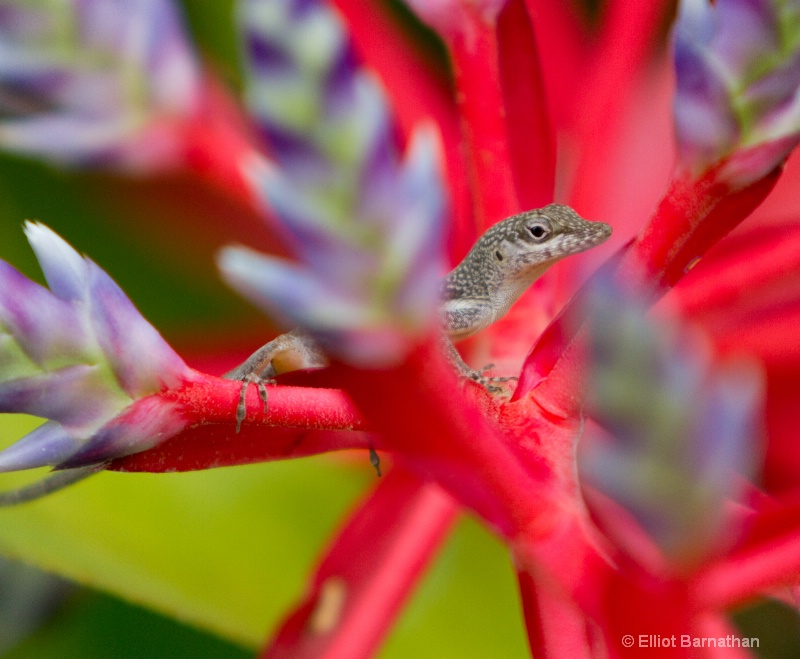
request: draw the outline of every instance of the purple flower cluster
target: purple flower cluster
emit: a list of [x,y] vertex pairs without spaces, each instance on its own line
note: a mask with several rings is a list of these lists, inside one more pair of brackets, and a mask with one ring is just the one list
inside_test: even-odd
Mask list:
[[265,3],[252,0],[241,3],[240,19],[246,45],[249,105],[266,137],[275,166],[260,162],[251,163],[251,176],[269,208],[280,218],[285,239],[300,263],[291,263],[238,248],[225,249],[219,261],[224,277],[235,288],[286,325],[307,327],[331,353],[358,365],[395,362],[434,325],[439,279],[443,273],[442,220],[444,207],[438,142],[431,127],[419,128],[411,138],[405,157],[401,159],[396,143],[396,135],[382,91],[373,76],[360,68],[337,15],[322,2]]
[[176,145],[158,124],[193,112],[199,100],[200,73],[178,13],[168,0],[85,0],[61,3],[2,0],[0,7],[0,147],[62,163],[109,165],[135,170],[168,162]]
[[50,420],[0,454],[0,472],[50,465],[71,466],[92,463],[154,445],[186,424],[164,400],[148,400],[148,396],[191,378],[191,371],[136,309],[114,281],[91,260],[81,257],[66,242],[44,225],[28,223],[25,229],[51,290],[32,282],[5,262],[0,264],[0,411],[29,413]]

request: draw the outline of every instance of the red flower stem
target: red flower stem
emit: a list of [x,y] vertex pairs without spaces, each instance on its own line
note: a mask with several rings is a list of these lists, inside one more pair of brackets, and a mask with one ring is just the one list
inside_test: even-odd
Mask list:
[[668,4],[663,0],[631,3],[624,0],[616,0],[606,4],[599,42],[590,57],[592,64],[585,73],[580,89],[580,96],[570,105],[578,110],[575,143],[583,145],[569,201],[577,210],[590,216],[595,212],[591,205],[597,187],[610,185],[606,175],[608,162],[612,158],[631,93],[638,81],[638,74],[648,62],[648,49],[653,47],[653,36]]
[[674,294],[680,308],[687,314],[701,314],[721,308],[732,309],[742,301],[744,295],[754,289],[769,286],[780,281],[788,281],[800,271],[800,227],[789,226],[770,229],[759,227],[759,231],[738,237],[739,243],[734,251],[730,251],[710,265],[704,263],[676,288]]
[[416,349],[403,365],[383,371],[364,371],[338,364],[335,368],[347,390],[398,461],[424,481],[434,481],[462,504],[472,509],[499,533],[509,540],[519,567],[551,581],[566,596],[575,597],[581,606],[596,611],[595,591],[583,571],[589,569],[593,575],[604,575],[609,567],[596,546],[582,506],[543,460],[536,463],[527,450],[506,440],[491,420],[496,414],[491,399],[482,387],[461,384],[441,357],[435,341]]
[[570,115],[571,108],[576,105],[574,98],[583,91],[576,87],[575,80],[582,79],[587,63],[591,61],[589,55],[593,37],[582,23],[580,12],[576,11],[573,3],[562,0],[525,0],[528,12],[533,22],[546,90],[545,97],[549,105],[549,111],[556,125],[561,129],[574,121]]
[[782,536],[748,549],[728,555],[723,560],[706,568],[693,579],[692,587],[697,608],[702,609],[717,610],[729,608],[750,600],[758,593],[784,585],[795,584],[800,578],[800,530],[795,530]]
[[639,275],[665,290],[675,285],[695,262],[714,244],[726,235],[750,214],[770,192],[780,176],[781,168],[776,168],[773,172],[743,190],[731,191],[727,184],[718,180],[716,170],[711,170],[698,179],[680,171],[674,178],[654,216],[637,237],[621,267],[620,277],[635,276],[638,269],[643,268]]
[[568,657],[578,659],[591,659],[592,653],[588,625],[591,624],[583,612],[559,593],[555,593],[535,581],[530,574],[522,572],[518,576],[526,628],[532,657]]
[[[579,618],[578,608],[590,619],[598,620],[604,608],[603,594],[607,581],[614,577],[614,569],[601,549],[601,542],[580,501],[574,497],[567,498],[561,495],[561,505],[556,504],[542,511],[535,525],[530,525],[522,535],[511,543],[514,561],[519,573],[528,575],[529,583],[539,589],[547,589],[547,595],[529,592],[524,596],[542,598],[532,611],[533,618],[525,622],[547,634],[554,621],[550,616],[565,615],[573,627]],[[560,597],[577,608],[571,612],[555,603]],[[544,611],[538,605],[546,605]]]
[[309,585],[308,593],[287,618],[263,652],[262,657],[276,659],[283,657],[319,657],[349,659],[372,657],[386,633],[448,534],[459,508],[454,501],[435,485],[423,484],[401,469],[396,468],[375,487],[330,545]]
[[506,121],[499,48],[495,21],[488,19],[476,10],[465,10],[468,15],[464,28],[457,34],[446,35],[456,77],[457,97],[467,147],[472,193],[476,209],[476,219],[480,233],[496,222],[521,210],[515,187],[514,175],[508,164],[512,162]]
[[268,386],[268,408],[266,412],[254,385],[249,386],[246,398],[246,419],[237,435],[235,414],[242,383],[195,372],[193,380],[186,382],[181,388],[156,394],[165,401],[173,403],[186,420],[187,428],[153,448],[113,461],[109,469],[124,471],[186,471],[262,461],[292,458],[350,448],[367,448],[373,445],[361,415],[342,391],[330,389],[287,386]]
[[[244,425],[260,425],[332,430],[366,430],[364,420],[352,403],[342,391],[330,389],[268,385],[268,409],[265,411],[255,386],[249,385],[246,398],[247,416]],[[242,383],[195,372],[197,377],[194,381],[188,381],[179,389],[166,391],[161,396],[166,400],[175,402],[191,425],[216,423],[228,424],[235,428],[235,414]]]
[[[697,615],[693,622],[690,636],[721,639],[740,638],[744,635],[730,620],[725,614],[713,612],[705,612]],[[756,659],[757,655],[750,652],[746,648],[736,647],[733,643],[729,648],[721,644],[717,647],[709,647],[704,649],[702,655],[698,655],[693,652],[689,656],[694,657],[702,656],[702,659]],[[673,659],[677,652],[673,651],[668,656]]]
[[435,481],[465,506],[470,507],[507,537],[513,537],[534,522],[555,495],[549,491],[555,479],[544,464],[523,466],[519,456],[487,417],[486,406],[491,404],[483,387],[462,384],[442,358],[436,340],[415,350],[403,364],[387,370],[361,370],[337,363],[336,373],[372,428],[382,436],[388,449],[397,452],[397,458],[421,479]]
[[501,81],[506,113],[508,149],[511,159],[508,163],[513,171],[516,191],[521,207],[525,209],[540,207],[553,201],[555,181],[556,153],[555,137],[548,110],[544,88],[543,76],[536,36],[524,0],[509,0],[499,14],[497,28]]
[[228,424],[211,424],[185,429],[152,449],[114,460],[106,468],[113,471],[157,473],[195,471],[230,466],[300,458],[341,450],[380,448],[380,443],[368,433],[357,431],[331,431],[257,426],[243,427],[239,434]]

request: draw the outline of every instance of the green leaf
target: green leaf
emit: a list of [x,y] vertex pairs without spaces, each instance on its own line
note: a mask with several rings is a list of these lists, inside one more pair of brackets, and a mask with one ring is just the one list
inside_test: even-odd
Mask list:
[[[370,467],[365,455],[355,468],[339,458],[283,462],[181,474],[141,474],[103,473],[34,503],[0,510],[0,552],[217,633],[236,642],[255,647],[298,596],[324,543],[370,478]],[[4,415],[0,418],[2,437],[20,436],[38,423],[27,417]],[[31,474],[2,474],[0,488],[9,489],[33,478]]]
[[[325,545],[358,497],[376,478],[364,454],[354,454],[179,474],[147,474],[103,473],[41,500],[13,508],[0,509],[0,553],[116,595],[251,648],[258,647],[297,601]],[[487,656],[524,657],[527,652],[513,570],[503,545],[472,520],[462,521],[398,620],[398,626],[391,633],[382,657],[435,656],[440,657]],[[39,420],[19,415],[1,415],[0,432],[4,438],[18,437],[36,426]],[[0,474],[0,489],[14,487],[47,473]]]

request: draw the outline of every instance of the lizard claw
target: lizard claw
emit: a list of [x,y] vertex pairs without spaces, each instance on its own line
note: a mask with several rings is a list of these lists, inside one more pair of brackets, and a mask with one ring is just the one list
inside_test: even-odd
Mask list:
[[257,388],[259,397],[263,404],[265,413],[268,413],[268,396],[266,384],[276,384],[276,381],[272,379],[264,379],[257,375],[251,373],[241,378],[242,383],[236,410],[236,433],[240,433],[241,425],[246,417],[246,395],[249,384],[255,384]]
[[472,370],[469,374],[470,379],[484,387],[489,393],[499,393],[503,391],[503,386],[497,386],[492,383],[505,383],[514,380],[520,379],[515,376],[486,376],[485,373],[496,366],[493,364],[487,364],[479,370]]

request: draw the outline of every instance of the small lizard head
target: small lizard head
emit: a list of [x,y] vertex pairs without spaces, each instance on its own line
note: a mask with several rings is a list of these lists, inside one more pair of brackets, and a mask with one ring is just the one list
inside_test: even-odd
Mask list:
[[510,217],[494,225],[479,239],[465,258],[445,279],[442,286],[442,294],[446,331],[451,338],[459,339],[479,331],[504,315],[522,293],[554,263],[563,258],[589,249],[605,241],[611,234],[611,227],[605,223],[586,221],[570,208],[559,204],[551,205]]
[[611,234],[611,226],[602,222],[591,222],[583,219],[570,207],[559,204],[551,204],[543,208],[533,210],[507,218],[486,233],[488,239],[491,235],[492,256],[507,278],[535,278],[542,274],[546,268],[562,258],[587,250],[605,241]]
[[604,242],[611,234],[611,226],[602,222],[591,222],[583,219],[567,205],[551,204],[543,208],[533,210],[507,218],[490,229],[479,241],[486,275],[486,285],[497,318],[501,317],[528,287],[542,275],[553,264],[563,258],[587,250]]

